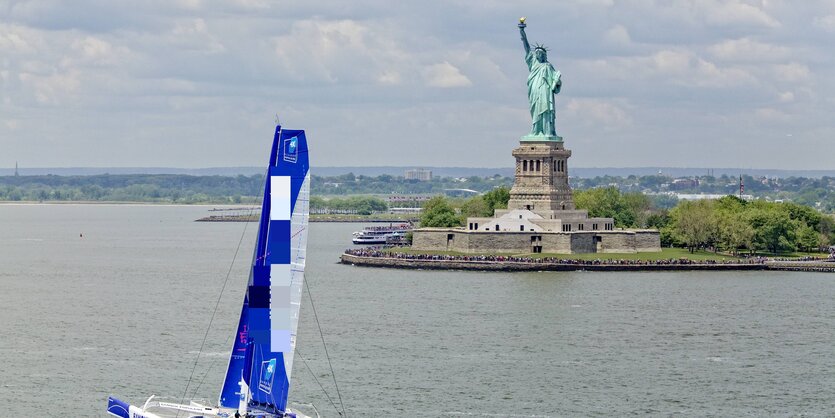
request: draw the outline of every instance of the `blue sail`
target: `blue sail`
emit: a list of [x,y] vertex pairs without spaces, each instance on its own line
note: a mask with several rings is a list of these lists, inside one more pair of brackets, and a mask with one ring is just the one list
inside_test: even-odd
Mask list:
[[245,297],[241,312],[238,326],[234,339],[233,349],[230,357],[226,375],[220,396],[219,405],[227,408],[237,407],[240,396],[238,383],[243,376],[243,371],[245,367],[245,363],[248,335],[248,321],[247,317],[248,305],[247,297]]
[[265,183],[265,189],[260,222],[252,267],[232,354],[220,396],[220,406],[236,408],[241,395],[239,383],[243,377],[251,390],[251,407],[270,412],[283,412],[286,408],[295,344],[305,265],[310,180],[307,141],[303,130],[284,130],[277,125]]

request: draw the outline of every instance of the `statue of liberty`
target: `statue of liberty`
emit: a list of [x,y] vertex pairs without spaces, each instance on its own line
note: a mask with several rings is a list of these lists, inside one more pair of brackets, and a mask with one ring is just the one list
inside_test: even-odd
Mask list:
[[547,49],[542,45],[536,43],[532,51],[525,32],[525,18],[523,17],[518,25],[526,54],[525,59],[529,69],[529,74],[527,82],[532,126],[530,134],[524,137],[523,140],[551,140],[562,141],[561,137],[557,136],[555,126],[555,114],[554,95],[559,93],[561,88],[561,74],[547,61]]

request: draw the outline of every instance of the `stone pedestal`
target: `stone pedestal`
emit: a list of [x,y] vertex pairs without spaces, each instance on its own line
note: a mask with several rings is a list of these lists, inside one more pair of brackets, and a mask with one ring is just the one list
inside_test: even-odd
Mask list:
[[510,193],[510,200],[508,204],[508,209],[525,209],[537,212],[575,210],[571,189],[568,183],[567,159],[571,156],[571,151],[564,148],[562,141],[526,141],[522,140],[518,148],[513,150],[512,155],[516,158],[515,181]]

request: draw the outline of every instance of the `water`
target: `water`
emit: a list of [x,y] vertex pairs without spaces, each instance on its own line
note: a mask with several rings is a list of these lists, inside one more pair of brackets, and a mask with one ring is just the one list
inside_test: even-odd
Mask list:
[[[311,224],[307,276],[344,402],[351,416],[641,416],[645,415],[720,416],[835,416],[835,275],[781,272],[605,273],[490,273],[384,270],[338,265],[337,259],[358,224]],[[181,396],[192,372],[194,360],[241,237],[243,242],[189,389],[201,398],[216,399],[240,306],[254,239],[255,224],[191,222],[207,213],[207,207],[72,205],[0,205],[0,416],[68,416],[103,417],[109,393],[140,404],[150,394]],[[309,299],[304,295],[299,351],[332,398],[338,403]],[[297,355],[291,401],[313,402],[325,416],[338,416]]]

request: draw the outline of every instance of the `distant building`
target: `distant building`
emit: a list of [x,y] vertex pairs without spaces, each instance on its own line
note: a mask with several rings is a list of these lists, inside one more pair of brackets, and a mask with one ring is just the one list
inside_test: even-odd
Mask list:
[[424,169],[410,169],[405,171],[405,179],[408,180],[428,181],[432,180],[432,171]]
[[699,186],[699,182],[698,179],[684,178],[677,178],[672,181],[671,186],[672,189],[681,189],[694,188]]
[[18,163],[16,160],[15,165],[15,167],[14,176],[17,177],[19,176],[18,167]]

